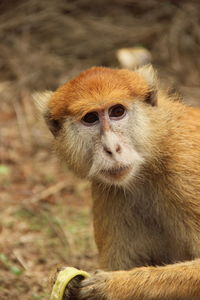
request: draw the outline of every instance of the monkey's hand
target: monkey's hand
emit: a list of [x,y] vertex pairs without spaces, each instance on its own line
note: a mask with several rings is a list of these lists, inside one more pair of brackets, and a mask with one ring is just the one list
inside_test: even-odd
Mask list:
[[[138,272],[138,268],[136,272],[132,271],[112,271],[114,272],[97,271],[88,278],[84,279],[78,283],[79,285],[75,284],[67,287],[68,293],[76,295],[74,299],[73,297],[72,300],[76,299],[77,300],[128,300],[142,299],[142,291],[145,287],[144,278],[141,277],[143,272]],[[65,297],[64,300],[68,300]],[[148,297],[144,299],[149,299]]]
[[97,270],[99,271],[94,272],[90,277],[85,279],[80,282],[80,287],[77,294],[78,298],[76,299],[81,300],[102,300],[111,299],[109,292],[109,288],[111,283],[113,280],[113,275],[119,272],[107,272],[101,271]]
[[147,267],[141,267],[133,269],[129,271],[98,272],[90,277],[81,281],[78,289],[77,298],[79,300],[138,300],[145,299],[152,300],[161,299],[165,300],[170,299],[177,299],[186,300],[191,299],[196,300],[200,300],[200,259],[197,260],[171,265],[156,267],[151,266]]
[[130,271],[114,271],[110,272],[98,271],[94,273],[91,277],[85,279],[80,282],[80,287],[78,291],[76,300],[130,300],[153,299],[157,299],[155,298],[143,297],[143,290],[145,290],[145,281],[148,280],[148,276],[143,276],[145,275],[141,269],[139,273],[137,268]]

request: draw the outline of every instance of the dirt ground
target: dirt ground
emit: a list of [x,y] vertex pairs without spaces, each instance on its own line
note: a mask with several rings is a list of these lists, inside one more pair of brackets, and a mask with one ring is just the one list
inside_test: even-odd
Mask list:
[[199,107],[200,101],[199,71],[200,67],[200,1],[169,1],[151,0],[147,1],[131,0],[112,0],[93,1],[86,0],[66,1],[43,0],[0,1],[0,124],[0,289],[0,300],[45,300],[49,298],[48,279],[51,272],[58,265],[71,265],[88,271],[98,267],[96,250],[92,235],[91,197],[89,182],[77,178],[64,166],[60,165],[53,153],[51,136],[43,124],[37,120],[32,99],[34,91],[49,89],[55,90],[59,85],[86,68],[95,65],[120,67],[116,57],[116,50],[122,47],[144,46],[152,53],[153,63],[158,72],[164,87],[169,86],[171,90],[177,90],[186,102]]

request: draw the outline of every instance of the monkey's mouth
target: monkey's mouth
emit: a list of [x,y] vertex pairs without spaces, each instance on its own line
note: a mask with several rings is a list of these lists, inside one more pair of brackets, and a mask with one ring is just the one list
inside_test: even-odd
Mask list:
[[113,168],[109,169],[105,170],[106,169],[101,170],[101,172],[103,175],[111,177],[115,179],[120,179],[128,174],[131,169],[131,166],[125,166],[121,167]]

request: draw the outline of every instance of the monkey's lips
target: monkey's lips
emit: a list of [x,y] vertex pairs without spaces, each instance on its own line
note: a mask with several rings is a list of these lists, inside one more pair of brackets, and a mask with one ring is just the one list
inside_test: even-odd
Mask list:
[[131,166],[123,166],[119,167],[112,168],[105,170],[106,169],[101,170],[101,173],[106,176],[110,177],[114,179],[120,179],[124,177],[130,172],[131,168]]

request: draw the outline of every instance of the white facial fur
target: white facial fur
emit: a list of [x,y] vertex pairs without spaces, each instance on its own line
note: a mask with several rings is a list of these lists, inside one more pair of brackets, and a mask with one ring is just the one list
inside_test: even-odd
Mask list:
[[[125,186],[138,174],[140,167],[145,161],[146,153],[145,144],[148,144],[147,141],[149,133],[149,127],[148,118],[145,118],[144,111],[140,106],[145,104],[137,102],[128,110],[124,118],[120,120],[110,120],[111,129],[102,133],[100,122],[92,126],[86,126],[80,122],[68,117],[64,123],[62,131],[56,139],[57,150],[59,151],[62,156],[64,161],[68,164],[70,168],[80,176],[85,177],[91,180],[96,180],[111,185]],[[105,147],[111,151],[112,156],[105,152]],[[120,148],[120,152],[115,151],[118,145]]]
[[[90,169],[88,176],[90,178],[96,178],[104,182],[109,184],[124,185],[136,171],[138,167],[143,161],[142,157],[135,149],[127,135],[128,115],[126,120],[114,121],[111,122],[112,127],[112,131],[110,130],[106,132],[99,138],[98,134],[95,139],[96,149],[93,156],[93,163]],[[124,176],[117,177],[118,169],[120,174],[121,168],[127,168],[127,175],[125,170],[123,171],[125,172]],[[109,156],[104,150],[104,146],[111,150],[113,156]],[[116,171],[116,176],[109,175],[109,171]],[[121,150],[119,153],[115,150],[117,146],[120,146]]]

